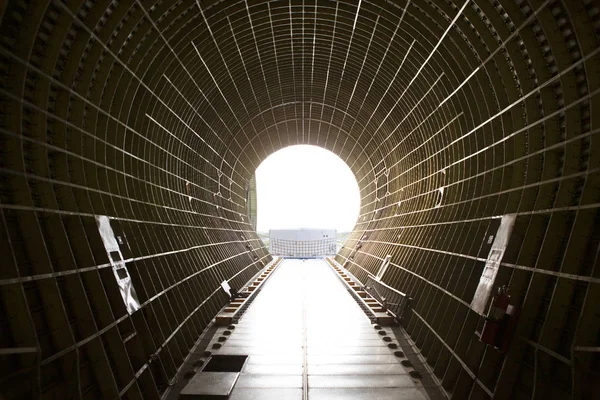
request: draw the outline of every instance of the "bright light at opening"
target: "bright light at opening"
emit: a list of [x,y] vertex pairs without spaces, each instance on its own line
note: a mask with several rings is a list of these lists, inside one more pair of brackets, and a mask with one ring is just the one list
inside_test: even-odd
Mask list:
[[319,228],[337,229],[338,232],[348,232],[352,230],[357,220],[360,206],[359,188],[353,173],[344,161],[332,152],[316,146],[298,145],[285,148],[274,153],[262,162],[256,171],[257,197],[257,232],[267,232],[272,229]]

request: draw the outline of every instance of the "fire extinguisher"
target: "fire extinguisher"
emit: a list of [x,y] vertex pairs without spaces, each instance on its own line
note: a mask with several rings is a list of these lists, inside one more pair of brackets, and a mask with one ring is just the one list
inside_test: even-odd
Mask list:
[[510,304],[511,298],[508,292],[508,286],[503,286],[498,289],[498,293],[494,296],[489,309],[480,338],[482,342],[493,346],[503,352],[507,352],[512,334],[516,325],[517,308]]

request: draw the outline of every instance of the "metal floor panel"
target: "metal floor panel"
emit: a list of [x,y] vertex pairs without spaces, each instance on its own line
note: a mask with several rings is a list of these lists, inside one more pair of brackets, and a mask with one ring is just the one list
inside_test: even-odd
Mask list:
[[[213,354],[245,354],[249,356],[232,393],[231,399],[341,398],[360,399],[388,398],[401,399],[428,399],[420,381],[412,378],[380,337],[377,331],[325,262],[321,260],[289,260],[284,261],[267,283],[228,337]],[[215,335],[214,342],[219,342],[219,335]]]

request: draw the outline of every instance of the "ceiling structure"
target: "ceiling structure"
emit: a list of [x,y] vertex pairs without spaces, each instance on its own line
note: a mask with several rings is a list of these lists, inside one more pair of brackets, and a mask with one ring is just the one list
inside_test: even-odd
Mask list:
[[[392,257],[382,281],[414,297],[412,314],[404,326],[451,398],[460,399],[540,399],[589,398],[600,371],[598,355],[600,276],[598,264],[600,156],[597,117],[600,113],[600,6],[596,0],[462,0],[116,1],[8,1],[0,3],[1,71],[0,102],[1,246],[4,264],[0,271],[0,391],[6,398],[161,398],[200,334],[227,299],[218,285],[225,279],[238,288],[272,259],[253,229],[246,209],[251,179],[261,160],[282,147],[298,144],[320,145],[343,158],[354,172],[361,191],[361,212],[357,226],[336,258],[360,279],[376,272],[387,254]],[[470,307],[493,241],[505,214],[514,220],[494,284],[509,284],[513,302],[522,310],[517,331],[507,356],[485,346],[476,338],[483,319]]]

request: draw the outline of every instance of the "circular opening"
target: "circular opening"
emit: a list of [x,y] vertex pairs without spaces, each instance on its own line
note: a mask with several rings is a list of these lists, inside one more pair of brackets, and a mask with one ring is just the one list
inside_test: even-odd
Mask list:
[[356,178],[346,163],[334,153],[320,147],[307,145],[296,145],[284,148],[272,154],[261,163],[256,172],[257,216],[257,231],[261,234],[267,234],[272,229],[289,229],[312,228],[336,229],[341,243],[357,222],[360,206],[360,194]]

